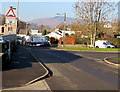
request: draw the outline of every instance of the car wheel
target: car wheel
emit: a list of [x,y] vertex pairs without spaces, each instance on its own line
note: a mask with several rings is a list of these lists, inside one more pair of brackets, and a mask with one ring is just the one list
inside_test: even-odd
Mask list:
[[107,48],[111,48],[109,45]]

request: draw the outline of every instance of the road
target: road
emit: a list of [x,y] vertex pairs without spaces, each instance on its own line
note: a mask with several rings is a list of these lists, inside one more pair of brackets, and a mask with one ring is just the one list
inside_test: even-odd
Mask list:
[[53,76],[49,77],[50,78],[45,79],[46,82],[52,90],[117,90],[118,88],[118,68],[112,66],[107,64],[103,61],[103,58],[113,56],[117,56],[118,54],[119,53],[105,52],[91,52],[73,51],[65,51],[52,49],[39,47],[29,47],[29,49],[35,57],[41,61],[53,72]]

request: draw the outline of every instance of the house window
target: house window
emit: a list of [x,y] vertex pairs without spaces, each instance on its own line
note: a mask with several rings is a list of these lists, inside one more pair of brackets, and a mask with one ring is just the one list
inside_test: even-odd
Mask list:
[[8,27],[8,31],[12,31],[12,27]]
[[4,27],[2,27],[2,33],[4,33]]

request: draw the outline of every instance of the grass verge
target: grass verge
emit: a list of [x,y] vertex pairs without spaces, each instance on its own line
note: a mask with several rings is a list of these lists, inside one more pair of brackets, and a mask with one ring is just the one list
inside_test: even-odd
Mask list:
[[120,51],[120,48],[93,48],[81,47],[58,47],[58,49],[64,49],[69,50],[73,50],[86,51],[117,51],[115,52]]
[[120,57],[118,57],[118,61],[120,61]]

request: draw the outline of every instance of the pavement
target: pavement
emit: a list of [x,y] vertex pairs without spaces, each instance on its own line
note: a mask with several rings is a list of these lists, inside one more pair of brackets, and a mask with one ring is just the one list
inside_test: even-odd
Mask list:
[[120,59],[119,61],[118,57],[107,57],[103,59],[105,60],[104,61],[108,64],[118,67],[120,67]]
[[0,53],[0,92],[1,92],[2,86],[2,70],[1,72],[2,68],[2,57],[3,53]]
[[117,60],[117,57],[113,57],[111,58],[107,58],[107,60],[111,62],[116,64],[120,64],[119,60]]
[[[3,66],[2,75],[2,89],[3,91],[8,90],[50,90],[49,86],[45,83],[44,78],[49,74],[49,70],[46,68],[44,64],[43,64],[35,58],[29,50],[27,50],[25,46],[19,46],[17,50],[16,51],[12,53],[11,58],[11,63],[8,65],[4,67]],[[39,81],[40,80],[42,81]]]

